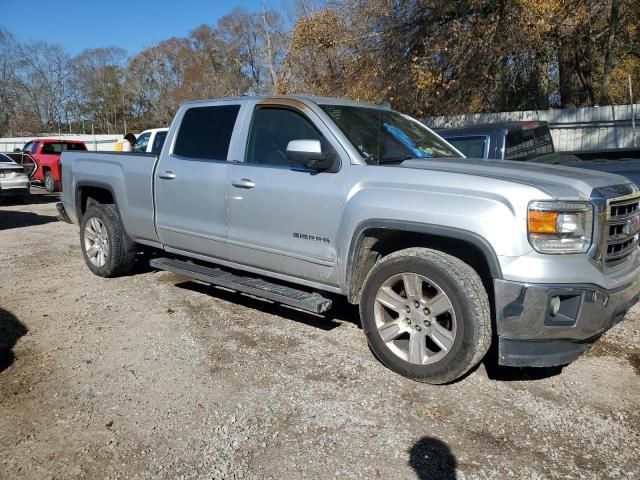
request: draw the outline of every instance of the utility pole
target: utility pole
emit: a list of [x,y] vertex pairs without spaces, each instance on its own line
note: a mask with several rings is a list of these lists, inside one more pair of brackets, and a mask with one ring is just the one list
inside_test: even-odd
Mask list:
[[123,118],[124,134],[126,134],[128,132],[127,127],[126,112],[125,97],[124,88],[123,91],[122,96],[123,114]]
[[635,110],[632,86],[632,79],[630,73],[628,76],[629,89],[629,93],[631,109],[632,130],[633,148],[637,147],[636,139],[635,122]]

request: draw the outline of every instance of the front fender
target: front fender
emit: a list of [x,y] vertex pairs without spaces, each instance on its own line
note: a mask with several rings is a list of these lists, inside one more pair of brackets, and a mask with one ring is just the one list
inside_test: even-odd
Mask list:
[[546,198],[545,194],[534,188],[508,182],[499,182],[504,184],[500,194],[468,189],[430,187],[426,189],[389,187],[383,184],[357,185],[347,197],[338,240],[340,254],[338,261],[338,284],[345,291],[349,291],[350,274],[363,232],[370,228],[387,229],[426,234],[466,241],[478,248],[484,255],[494,278],[501,278],[501,268],[500,257],[516,257],[532,251],[526,235],[526,219],[528,202],[533,198]]

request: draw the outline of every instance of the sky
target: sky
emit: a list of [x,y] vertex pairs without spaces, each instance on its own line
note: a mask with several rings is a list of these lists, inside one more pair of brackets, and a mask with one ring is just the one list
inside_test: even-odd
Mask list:
[[[260,11],[264,0],[173,0],[169,1],[155,0],[109,0],[105,2],[93,0],[0,0],[0,27],[5,27],[19,42],[40,40],[61,45],[73,56],[85,49],[112,46],[123,48],[132,55],[167,38],[185,36],[196,27],[202,24],[215,24],[218,18],[230,12],[236,7],[243,7],[250,11]],[[267,5],[272,9],[280,10],[281,0],[270,0]]]

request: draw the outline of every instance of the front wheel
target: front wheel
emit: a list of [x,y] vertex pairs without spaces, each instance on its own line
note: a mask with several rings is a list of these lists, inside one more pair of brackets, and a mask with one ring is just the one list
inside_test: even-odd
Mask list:
[[409,248],[391,254],[381,260],[368,274],[364,284],[360,305],[360,313],[363,327],[372,351],[385,366],[402,375],[415,380],[435,384],[448,383],[460,377],[480,362],[489,348],[491,339],[491,321],[488,297],[480,278],[475,270],[457,258],[441,252],[424,248]]
[[112,277],[127,274],[134,265],[136,250],[135,245],[126,235],[115,205],[109,204],[91,206],[83,216],[80,226],[80,241],[84,259],[86,264],[93,273],[102,277]]

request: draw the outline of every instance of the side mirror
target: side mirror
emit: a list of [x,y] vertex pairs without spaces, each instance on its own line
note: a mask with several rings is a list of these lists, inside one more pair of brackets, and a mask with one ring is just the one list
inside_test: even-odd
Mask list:
[[323,171],[332,170],[336,163],[337,155],[333,152],[322,152],[322,143],[318,140],[300,139],[302,140],[293,140],[288,143],[286,151],[287,159],[293,164],[301,166],[318,171]]
[[21,151],[21,149],[19,148],[14,148],[13,151],[15,153],[20,153]]

